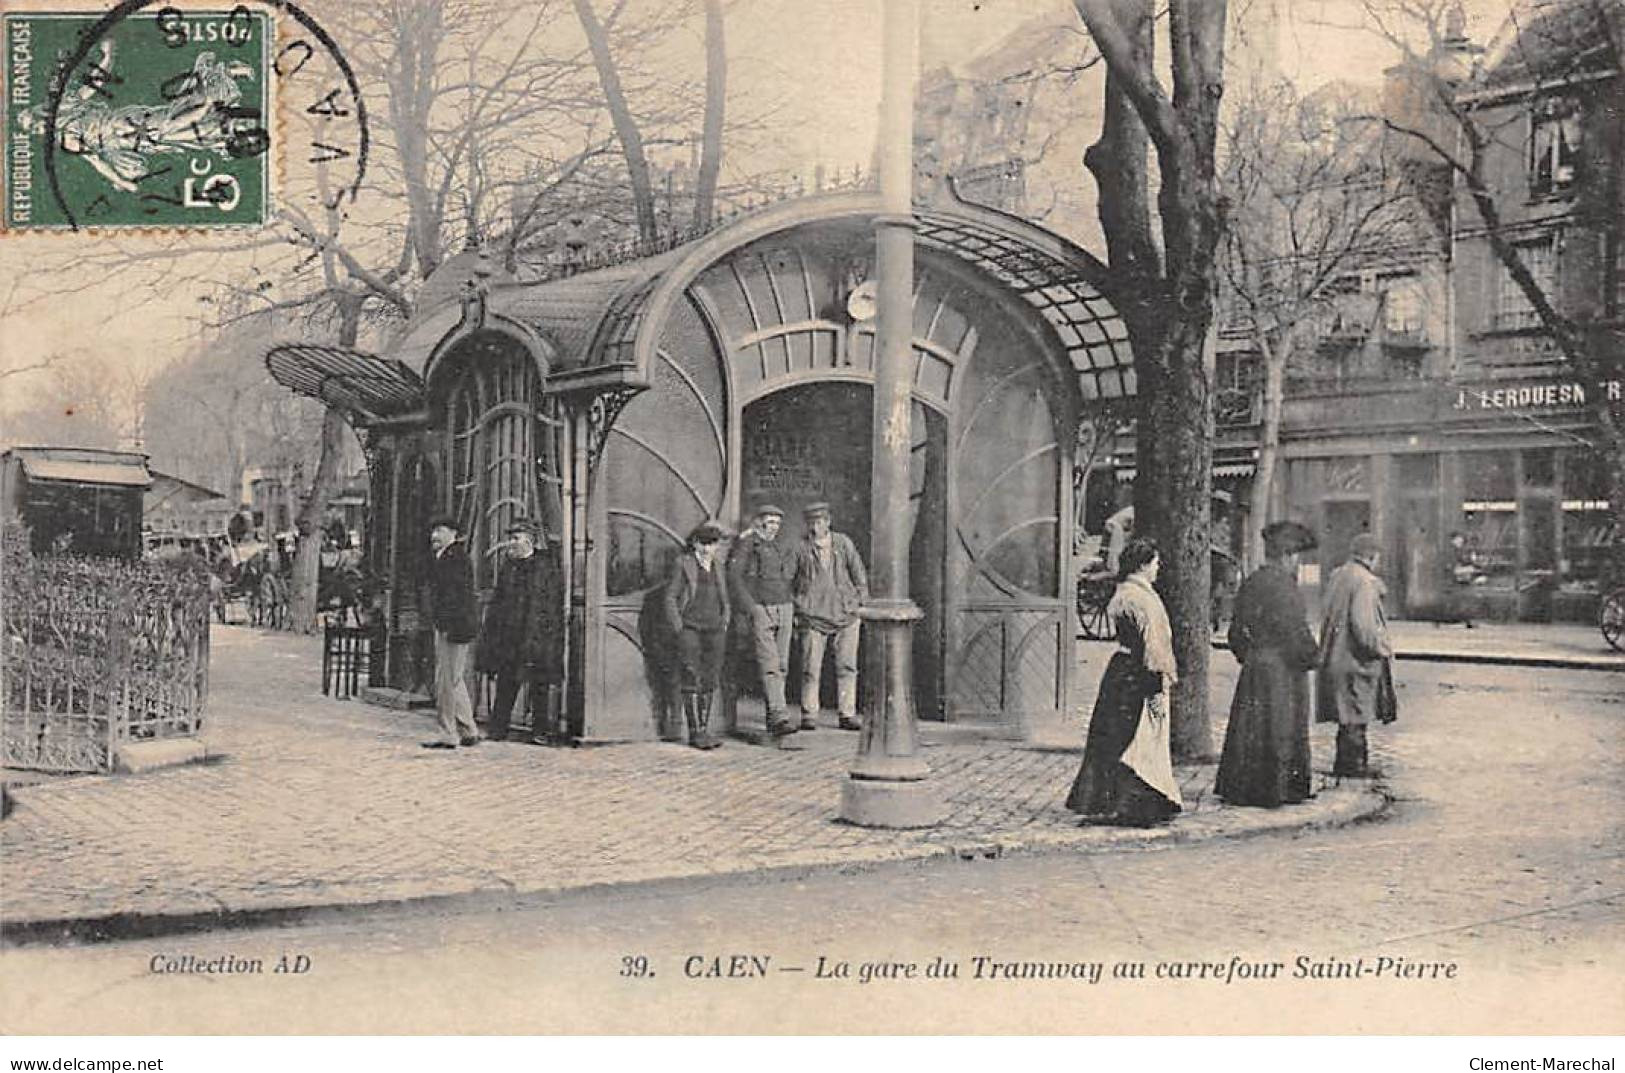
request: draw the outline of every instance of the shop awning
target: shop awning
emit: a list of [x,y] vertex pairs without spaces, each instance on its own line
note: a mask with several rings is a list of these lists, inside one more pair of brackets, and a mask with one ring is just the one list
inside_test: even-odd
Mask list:
[[[1252,462],[1240,462],[1213,465],[1212,472],[1213,478],[1234,478],[1251,476],[1255,472],[1256,464]],[[1115,471],[1116,480],[1125,482],[1131,481],[1137,476],[1137,468],[1120,468]]]
[[423,382],[416,372],[400,361],[345,347],[308,344],[288,344],[271,348],[266,357],[267,370],[278,383],[296,393],[348,412],[352,420],[363,425],[422,408],[424,403]]
[[24,472],[31,480],[146,488],[152,484],[152,478],[139,456],[93,457],[91,452],[19,448],[17,452]]

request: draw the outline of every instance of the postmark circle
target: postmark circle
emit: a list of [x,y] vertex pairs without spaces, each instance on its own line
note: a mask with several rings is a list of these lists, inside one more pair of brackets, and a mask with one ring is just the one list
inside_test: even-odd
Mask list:
[[[370,140],[365,102],[352,66],[327,31],[292,0],[260,0],[256,11],[241,3],[229,9],[177,8],[172,0],[126,0],[78,31],[73,45],[60,50],[40,119],[40,168],[54,209],[39,225],[78,229],[82,226],[238,226],[268,223],[272,201],[273,78],[279,94],[289,94],[303,77],[313,130],[308,163],[350,169],[324,187],[323,205],[331,210],[357,197],[366,171]],[[299,28],[293,39],[271,48],[275,23],[270,10],[285,13]],[[121,28],[123,49],[136,52],[134,63],[120,68],[114,58],[114,37]],[[138,22],[152,31],[132,47],[131,29]],[[67,176],[62,165],[67,156],[80,160]],[[352,138],[325,132],[353,127]]]

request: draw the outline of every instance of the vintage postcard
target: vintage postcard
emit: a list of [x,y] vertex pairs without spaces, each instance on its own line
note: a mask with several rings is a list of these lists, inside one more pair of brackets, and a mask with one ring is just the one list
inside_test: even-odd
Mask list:
[[[1625,246],[1625,5],[1618,0],[752,0],[6,1],[0,4],[0,625],[0,1029],[9,1035],[1476,1035],[1475,1069],[1613,1069],[1625,1006],[1625,830]],[[1534,1050],[1496,1045],[1505,1036],[1597,1037]]]

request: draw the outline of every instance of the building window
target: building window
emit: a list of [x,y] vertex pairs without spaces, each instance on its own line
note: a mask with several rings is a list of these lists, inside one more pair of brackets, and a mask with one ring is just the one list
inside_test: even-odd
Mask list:
[[[1539,316],[1523,289],[1505,266],[1501,264],[1498,299],[1495,317],[1495,328],[1502,330],[1540,328]],[[1539,240],[1516,245],[1516,252],[1538,287],[1549,299],[1555,297],[1554,289],[1557,279],[1555,238],[1549,235]]]
[[1383,305],[1384,326],[1388,332],[1400,335],[1419,335],[1423,328],[1421,291],[1417,280],[1413,277],[1397,277],[1384,290]]
[[1560,585],[1567,592],[1592,593],[1598,591],[1610,547],[1616,538],[1613,530],[1606,467],[1602,457],[1590,452],[1565,452],[1562,462],[1562,533],[1560,571]]
[[1219,354],[1216,359],[1214,393],[1215,423],[1222,428],[1247,426],[1257,421],[1257,405],[1261,380],[1260,363],[1256,356],[1248,354]]
[[1550,196],[1565,192],[1573,186],[1577,177],[1581,131],[1580,117],[1574,101],[1565,99],[1540,101],[1532,117],[1529,172],[1531,195],[1536,196]]
[[1518,505],[1515,497],[1517,486],[1514,455],[1511,451],[1473,451],[1462,457],[1464,501],[1462,505],[1463,530],[1479,571],[1474,583],[1497,589],[1512,589],[1516,587],[1518,554]]

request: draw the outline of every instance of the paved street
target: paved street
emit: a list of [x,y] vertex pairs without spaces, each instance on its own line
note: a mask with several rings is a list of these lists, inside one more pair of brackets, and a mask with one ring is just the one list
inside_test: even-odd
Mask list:
[[[913,832],[867,830],[835,822],[838,787],[854,753],[856,736],[828,728],[796,737],[807,748],[792,753],[733,743],[711,754],[660,742],[574,750],[491,743],[450,753],[421,750],[433,717],[320,698],[314,640],[231,627],[216,632],[208,742],[214,763],[132,776],[66,779],[22,789],[19,809],[0,828],[6,871],[3,923],[107,919],[114,934],[126,934],[130,918],[238,913],[474,895],[505,899],[517,893],[761,870],[848,867],[926,856],[1061,845],[1087,849],[1343,820],[1381,804],[1358,783],[1333,790],[1307,806],[1273,812],[1220,808],[1210,792],[1212,767],[1183,771],[1190,815],[1169,829],[1150,832],[1081,827],[1061,803],[1077,764],[1083,721],[1046,729],[1039,747],[964,742],[928,749],[928,759],[950,803],[950,819],[935,829]],[[1088,646],[1085,670],[1098,668],[1110,646]]]
[[[697,880],[684,886],[541,896],[489,912],[396,911],[267,929],[60,949],[25,947],[0,956],[8,1030],[80,1031],[90,1020],[104,1031],[503,1031],[732,1029],[741,1031],[1012,1030],[1135,1031],[1155,1025],[1193,1031],[1620,1031],[1625,994],[1615,967],[1625,947],[1621,690],[1613,673],[1402,664],[1402,723],[1374,735],[1398,800],[1381,821],[1336,830],[1132,852],[966,861],[950,858],[856,874],[817,872],[772,882]],[[238,859],[223,842],[241,838],[271,894],[299,825],[359,856],[355,873],[406,857],[431,882],[473,859],[491,861],[492,875],[513,876],[536,833],[565,829],[563,798],[628,808],[649,786],[708,759],[667,745],[579,751],[484,748],[454,761],[489,765],[499,791],[412,756],[414,733],[380,734],[372,710],[340,706],[300,716],[312,753],[348,742],[357,778],[327,790],[307,783],[298,754],[258,778],[261,793],[297,820],[253,831],[214,797],[169,818],[222,841],[193,841],[198,856],[126,863],[154,893],[174,890],[174,868],[195,880]],[[710,811],[675,802],[677,823],[615,845],[647,853],[663,839],[701,868],[729,836],[715,816],[736,824],[758,804],[750,765],[809,767],[803,801],[759,801],[762,819],[739,835],[771,862],[788,834],[816,830],[816,850],[840,843],[855,852],[898,837],[828,823],[828,798],[851,738],[829,753],[778,754],[731,744],[743,776],[713,793]],[[1113,963],[1229,962],[1282,963],[1281,980],[1112,981]],[[1033,783],[1032,824],[1076,830],[1052,812],[1076,755],[1028,751],[1017,768]],[[1104,965],[1101,981],[973,979],[977,958]],[[1319,966],[1390,957],[1382,978],[1292,981],[1300,954]],[[937,955],[960,965],[957,980],[858,979],[864,962],[913,963],[921,974]],[[548,799],[501,804],[523,781],[500,773],[539,762],[561,771]],[[263,974],[153,973],[154,955],[162,968],[184,958],[262,960]],[[686,979],[684,971],[730,970],[734,953],[768,959],[763,979]],[[387,813],[407,844],[360,853],[344,830],[377,831]],[[938,771],[972,771],[986,748],[931,749]],[[415,792],[374,785],[373,771],[411,759]],[[580,859],[546,862],[572,878],[614,864],[580,848]],[[185,791],[200,794],[228,763],[140,780],[201,779]],[[964,839],[998,826],[985,815],[927,837]],[[1430,972],[1429,962],[1456,962],[1454,979],[1399,979],[1400,967]],[[96,790],[82,806],[113,825],[122,814]],[[92,883],[102,855],[83,846],[70,857]],[[280,954],[309,957],[309,973],[272,973]],[[259,730],[245,726],[224,738],[247,755]],[[782,811],[817,814],[814,826],[783,828]],[[6,821],[7,892],[24,856],[15,855]],[[287,659],[289,693],[307,683],[308,671]],[[829,972],[846,961],[853,977],[814,978],[821,955]]]

